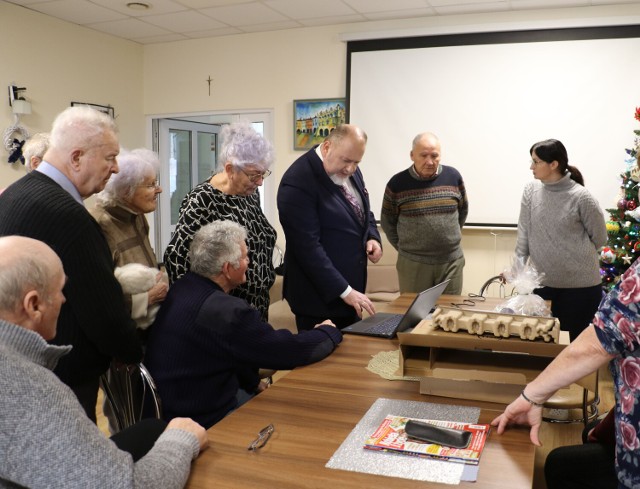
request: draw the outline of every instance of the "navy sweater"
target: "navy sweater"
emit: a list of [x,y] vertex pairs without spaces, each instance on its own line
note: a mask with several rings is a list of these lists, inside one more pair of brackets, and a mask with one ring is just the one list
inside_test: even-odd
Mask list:
[[45,242],[57,253],[61,260],[68,279],[63,291],[67,301],[62,305],[57,326],[57,334],[52,343],[73,346],[71,353],[62,358],[54,371],[63,382],[71,385],[97,378],[106,370],[113,357],[127,363],[136,363],[142,358],[142,348],[135,329],[135,324],[128,314],[121,288],[113,274],[114,267],[110,250],[99,226],[86,209],[49,177],[39,172],[31,172],[7,188],[0,196],[0,236],[19,235],[30,237]]

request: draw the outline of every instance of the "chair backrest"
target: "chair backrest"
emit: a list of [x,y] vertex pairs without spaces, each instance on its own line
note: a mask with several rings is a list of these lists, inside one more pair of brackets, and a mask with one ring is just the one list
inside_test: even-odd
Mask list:
[[162,408],[156,385],[144,364],[129,365],[112,363],[108,371],[102,375],[100,381],[107,401],[111,408],[111,413],[107,414],[110,419],[112,429],[120,431],[134,424],[144,418],[153,417],[160,419],[162,415]]
[[599,394],[598,389],[599,373],[597,370],[578,380],[570,387],[559,391],[546,401],[544,407],[551,409],[581,409],[582,413],[582,417],[573,419],[561,420],[545,419],[543,416],[544,421],[559,422],[572,422],[581,421],[586,426],[589,421],[597,417],[598,413]]
[[504,279],[501,275],[497,275],[488,279],[480,288],[479,295],[483,297],[489,296],[502,298],[509,297],[513,295],[513,287],[510,288],[512,289],[509,293],[507,290],[507,286]]

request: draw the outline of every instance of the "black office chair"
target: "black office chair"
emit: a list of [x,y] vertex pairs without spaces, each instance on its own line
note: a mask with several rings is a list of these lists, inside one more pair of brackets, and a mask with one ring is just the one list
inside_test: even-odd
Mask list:
[[101,376],[100,382],[111,412],[104,412],[110,422],[110,428],[114,434],[134,424],[144,418],[154,417],[158,419],[162,418],[162,407],[156,385],[146,367],[141,363],[133,365],[117,364],[113,362],[106,373]]

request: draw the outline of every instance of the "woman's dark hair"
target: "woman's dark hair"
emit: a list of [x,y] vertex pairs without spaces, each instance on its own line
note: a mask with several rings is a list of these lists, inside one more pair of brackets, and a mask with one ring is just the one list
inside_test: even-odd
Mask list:
[[547,163],[557,161],[559,165],[558,169],[563,176],[568,170],[571,174],[571,179],[584,187],[584,180],[580,171],[574,166],[568,165],[568,154],[564,145],[559,140],[551,139],[538,142],[533,145],[530,150],[530,155],[535,154],[541,160]]

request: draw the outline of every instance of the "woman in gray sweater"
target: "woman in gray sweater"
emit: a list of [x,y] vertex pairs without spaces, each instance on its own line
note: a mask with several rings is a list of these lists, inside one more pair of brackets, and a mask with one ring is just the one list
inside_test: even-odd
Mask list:
[[584,186],[583,178],[577,168],[568,165],[567,150],[559,140],[550,139],[533,144],[530,150],[533,175],[536,180],[526,185],[522,197],[516,248],[516,256],[525,259],[529,258],[538,271],[544,273],[542,281],[543,287],[534,291],[543,298],[551,301],[552,314],[560,320],[561,329],[569,331],[572,340],[589,325],[602,297],[602,292],[598,256],[598,251],[606,242],[607,236],[604,216],[597,201]]

